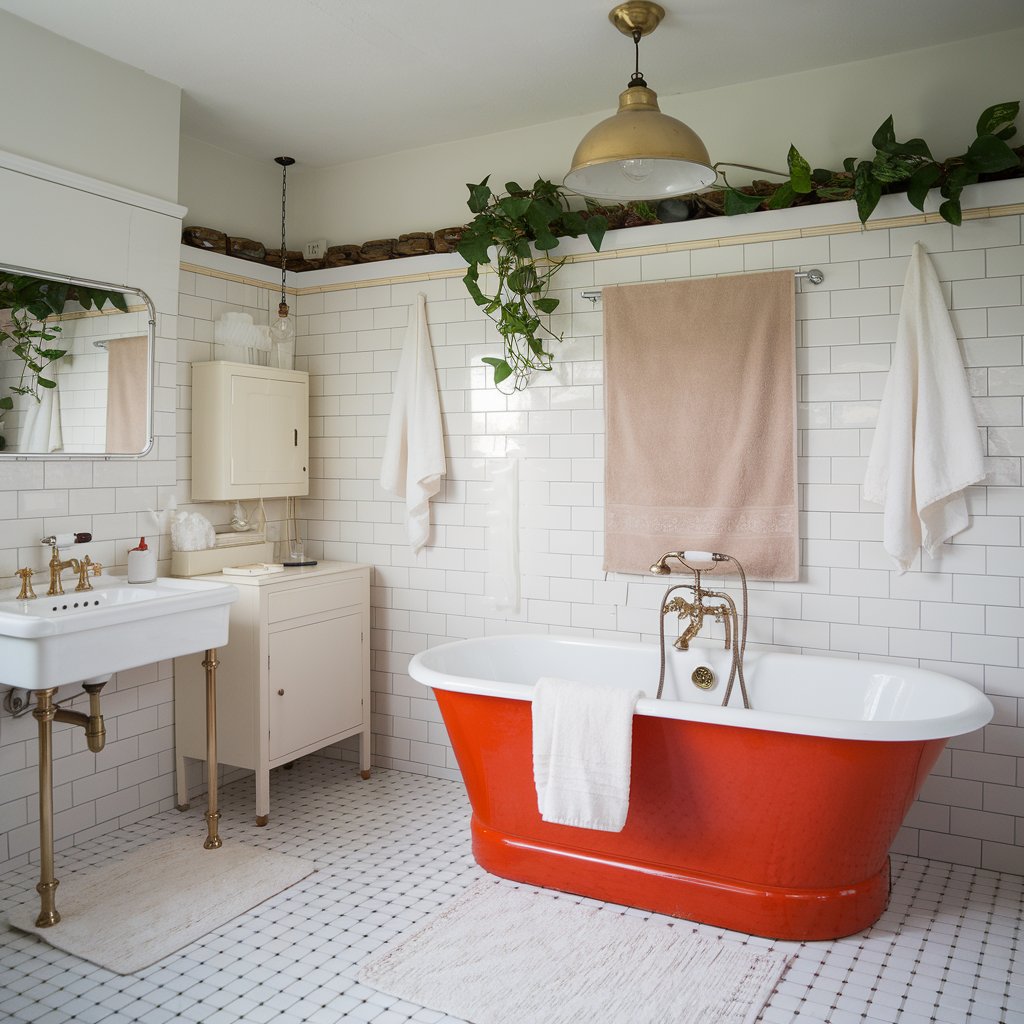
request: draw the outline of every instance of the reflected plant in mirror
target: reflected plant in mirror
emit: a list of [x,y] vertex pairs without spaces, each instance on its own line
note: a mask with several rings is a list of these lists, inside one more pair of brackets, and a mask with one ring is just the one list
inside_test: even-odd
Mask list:
[[0,452],[8,456],[143,455],[152,444],[152,392],[155,315],[151,301],[140,291],[10,266],[0,266]]

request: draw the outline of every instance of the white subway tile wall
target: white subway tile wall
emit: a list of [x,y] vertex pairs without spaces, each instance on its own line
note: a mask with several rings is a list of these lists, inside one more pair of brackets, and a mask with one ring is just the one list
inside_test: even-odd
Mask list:
[[[797,281],[802,580],[792,584],[754,583],[751,596],[751,646],[886,660],[947,671],[983,689],[997,706],[995,722],[981,732],[951,741],[894,845],[900,852],[1024,874],[1024,611],[1021,598],[1024,445],[1021,284],[1024,262],[1019,214],[966,222],[956,230],[936,224],[836,234],[572,262],[559,273],[555,327],[565,335],[552,374],[540,375],[527,391],[506,398],[493,389],[479,358],[500,352],[496,331],[467,296],[458,277],[373,285],[299,295],[297,365],[310,371],[313,400],[311,500],[300,502],[314,556],[374,563],[373,616],[374,758],[381,765],[442,777],[458,777],[456,765],[432,697],[406,675],[413,654],[445,640],[502,632],[555,632],[654,640],[661,582],[602,572],[604,447],[601,314],[580,292],[600,286],[754,270],[819,267],[826,273],[823,286]],[[895,335],[907,254],[919,237],[931,253],[960,333],[989,470],[988,485],[970,489],[971,526],[935,559],[920,555],[911,573],[898,577],[881,548],[881,512],[861,499],[860,487]],[[404,543],[404,506],[383,494],[376,480],[408,307],[418,290],[426,293],[446,434],[448,477],[432,509],[432,544],[415,558]],[[489,557],[484,545],[490,463],[505,456],[520,458],[522,606],[515,616],[497,612],[483,592]],[[683,416],[665,436],[685,434]]]
[[[1024,272],[1020,215],[968,221],[956,230],[933,224],[747,243],[574,262],[560,270],[556,329],[564,332],[554,371],[511,398],[496,393],[479,358],[498,352],[498,336],[453,276],[302,294],[294,305],[299,329],[297,367],[311,373],[311,493],[300,505],[312,556],[373,563],[373,758],[378,765],[447,778],[459,777],[434,698],[406,675],[413,653],[446,640],[498,632],[548,632],[655,639],[661,584],[640,578],[602,572],[604,450],[601,312],[579,293],[607,284],[818,265],[827,277],[819,288],[797,281],[802,570],[799,583],[752,585],[751,645],[916,664],[961,676],[989,694],[997,717],[982,733],[954,740],[939,760],[895,845],[897,852],[1024,874],[1024,615],[1021,595],[1024,437],[1021,278]],[[860,486],[891,351],[907,254],[917,238],[925,242],[951,299],[987,455],[988,485],[971,489],[972,526],[934,560],[923,555],[910,573],[897,577],[881,549],[879,512],[860,500]],[[213,358],[213,322],[224,311],[246,311],[263,323],[277,300],[276,289],[189,270],[181,273],[179,316],[158,318],[157,451],[142,462],[0,463],[0,577],[25,564],[42,566],[37,537],[56,530],[92,528],[94,559],[123,567],[130,539],[147,529],[145,509],[188,500],[190,473],[190,361]],[[58,850],[173,805],[173,697],[170,662],[118,675],[104,700],[109,739],[103,754],[89,754],[79,729],[55,729]],[[420,290],[426,294],[446,432],[449,476],[432,508],[432,545],[414,559],[405,543],[403,506],[384,495],[376,481],[408,306]],[[516,615],[499,614],[484,595],[489,465],[501,457],[520,457],[522,607]],[[37,831],[35,722],[0,715],[0,871],[35,858]],[[204,514],[226,522],[226,505],[203,505]],[[354,760],[347,746],[332,753]]]

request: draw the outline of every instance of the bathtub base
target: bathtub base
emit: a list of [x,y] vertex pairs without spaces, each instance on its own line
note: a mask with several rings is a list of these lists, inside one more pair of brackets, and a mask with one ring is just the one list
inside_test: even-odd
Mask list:
[[481,824],[474,815],[472,823],[473,852],[478,864],[486,870],[501,877],[765,937],[796,941],[833,939],[858,932],[872,925],[885,910],[889,895],[889,860],[877,874],[856,884],[829,889],[786,889],[756,885],[657,865],[634,863],[505,834]]

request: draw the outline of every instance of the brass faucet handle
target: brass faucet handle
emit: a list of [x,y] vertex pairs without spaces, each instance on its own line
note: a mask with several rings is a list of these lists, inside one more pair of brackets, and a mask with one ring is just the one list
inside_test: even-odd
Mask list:
[[28,567],[23,567],[14,574],[21,578],[21,587],[16,600],[27,600],[36,599],[36,595],[32,586],[31,579],[35,571]]
[[86,555],[78,564],[79,577],[79,581],[76,587],[76,592],[83,591],[88,591],[93,589],[92,584],[89,578],[90,569],[94,577],[101,575],[103,566],[99,563],[93,563],[90,556]]

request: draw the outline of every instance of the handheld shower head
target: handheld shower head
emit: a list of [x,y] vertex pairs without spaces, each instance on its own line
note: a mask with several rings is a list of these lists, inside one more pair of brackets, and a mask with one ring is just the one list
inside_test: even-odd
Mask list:
[[658,575],[666,575],[671,574],[671,570],[666,563],[666,559],[669,555],[663,555],[658,561],[650,566],[650,573]]

